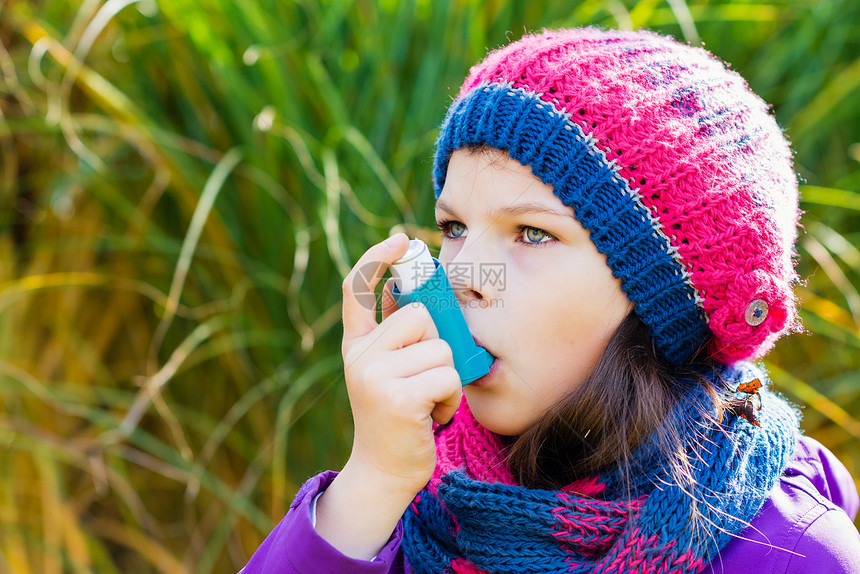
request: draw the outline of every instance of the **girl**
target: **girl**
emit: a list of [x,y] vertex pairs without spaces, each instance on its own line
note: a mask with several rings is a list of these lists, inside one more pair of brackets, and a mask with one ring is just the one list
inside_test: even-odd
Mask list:
[[[706,52],[651,33],[575,29],[531,35],[494,52],[472,69],[441,126],[434,166],[437,223],[443,234],[440,262],[466,270],[454,284],[474,340],[495,357],[490,373],[462,389],[447,344],[440,339],[425,307],[384,305],[382,323],[357,297],[358,271],[377,263],[376,279],[407,250],[407,238],[400,233],[369,249],[344,283],[344,364],[355,427],[354,448],[342,472],[321,474],[304,484],[286,517],[252,557],[244,573],[369,573],[742,572],[860,572],[860,538],[851,521],[858,508],[858,494],[845,468],[821,444],[799,434],[796,411],[770,391],[765,373],[749,361],[763,356],[783,334],[796,328],[793,251],[798,216],[796,180],[787,143],[766,106],[739,77]],[[503,266],[504,277],[481,275],[487,265]]]

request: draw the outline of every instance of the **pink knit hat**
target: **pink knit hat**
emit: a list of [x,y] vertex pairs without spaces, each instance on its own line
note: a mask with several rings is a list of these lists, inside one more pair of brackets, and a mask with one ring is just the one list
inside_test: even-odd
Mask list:
[[796,279],[793,260],[798,217],[797,184],[789,146],[765,103],[750,91],[745,81],[706,51],[648,32],[606,31],[590,28],[543,32],[494,51],[471,70],[441,128],[433,170],[437,198],[443,186],[452,151],[465,146],[484,145],[505,150],[551,187],[590,234],[663,353],[675,364],[683,363],[710,339],[709,355],[724,363],[762,356],[798,319],[791,286]]

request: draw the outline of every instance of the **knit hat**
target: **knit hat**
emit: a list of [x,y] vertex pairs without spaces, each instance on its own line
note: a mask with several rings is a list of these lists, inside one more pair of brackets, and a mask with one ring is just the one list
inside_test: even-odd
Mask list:
[[466,146],[488,146],[506,151],[548,185],[587,230],[664,355],[675,364],[683,363],[710,339],[709,355],[723,364],[763,356],[796,323],[797,311],[791,287],[796,278],[793,259],[798,217],[797,182],[792,166],[790,148],[766,104],[750,91],[744,79],[703,49],[688,46],[651,32],[606,31],[590,28],[552,31],[530,36],[492,52],[472,69],[441,126],[434,166],[434,185],[437,198],[443,188],[452,152]]

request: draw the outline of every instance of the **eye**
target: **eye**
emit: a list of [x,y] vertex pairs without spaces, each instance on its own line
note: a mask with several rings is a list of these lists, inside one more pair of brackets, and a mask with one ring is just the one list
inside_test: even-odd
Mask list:
[[466,231],[466,227],[464,224],[457,222],[451,222],[449,226],[449,232],[452,237],[460,237],[465,235]]
[[527,226],[521,226],[520,230],[520,234],[523,239],[523,243],[530,244],[540,244],[549,242],[556,239],[553,235],[541,229]]
[[445,237],[454,239],[457,238],[465,237],[467,230],[465,225],[457,221],[448,221],[446,220],[437,222],[438,227]]

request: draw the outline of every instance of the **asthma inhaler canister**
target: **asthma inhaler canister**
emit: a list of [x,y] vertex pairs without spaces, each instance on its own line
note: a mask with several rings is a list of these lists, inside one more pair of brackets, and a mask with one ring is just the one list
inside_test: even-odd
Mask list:
[[454,365],[464,386],[488,373],[494,360],[489,352],[475,344],[464,318],[443,267],[430,253],[423,241],[413,238],[405,255],[391,266],[391,272],[395,283],[392,293],[399,308],[416,300],[425,305],[435,323],[439,336],[448,343],[452,350]]

